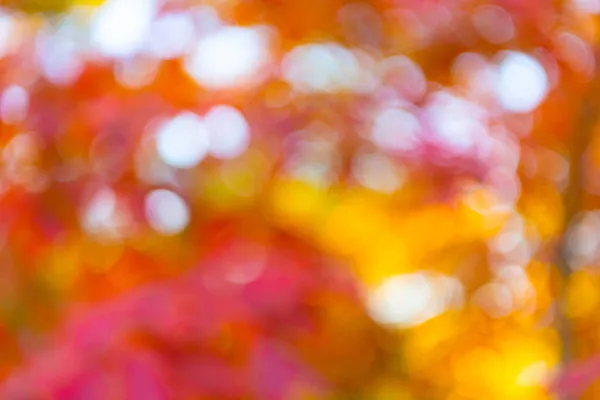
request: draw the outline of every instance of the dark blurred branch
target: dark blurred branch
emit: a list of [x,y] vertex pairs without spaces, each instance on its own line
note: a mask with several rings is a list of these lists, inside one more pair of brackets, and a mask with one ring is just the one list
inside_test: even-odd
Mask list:
[[[591,106],[585,99],[581,107],[581,109],[578,126],[576,126],[572,136],[569,155],[570,163],[570,173],[568,186],[565,190],[563,198],[564,212],[563,233],[558,250],[557,266],[563,279],[563,286],[566,285],[571,273],[571,266],[569,265],[567,241],[567,231],[573,219],[581,209],[583,185],[583,156],[592,133],[596,118],[591,111]],[[558,312],[563,349],[563,354],[562,361],[566,363],[572,360],[572,343],[570,329],[568,329],[568,322],[563,309],[559,309]],[[562,302],[559,307],[564,308]]]

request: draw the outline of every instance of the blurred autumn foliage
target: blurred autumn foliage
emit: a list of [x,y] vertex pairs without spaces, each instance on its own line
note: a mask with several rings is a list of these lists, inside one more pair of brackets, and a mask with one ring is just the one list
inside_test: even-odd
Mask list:
[[600,273],[600,143],[599,0],[371,0],[0,0],[0,399],[12,400],[365,399],[373,400],[448,399],[549,399],[558,396],[600,397]]

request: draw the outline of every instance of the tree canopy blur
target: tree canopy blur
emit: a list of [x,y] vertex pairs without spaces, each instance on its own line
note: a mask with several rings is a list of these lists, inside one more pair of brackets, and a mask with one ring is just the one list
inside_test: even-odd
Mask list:
[[449,399],[550,399],[555,393],[594,399],[600,396],[600,313],[600,77],[597,54],[600,38],[600,0],[106,0],[0,0],[0,399],[144,399],[292,399]]

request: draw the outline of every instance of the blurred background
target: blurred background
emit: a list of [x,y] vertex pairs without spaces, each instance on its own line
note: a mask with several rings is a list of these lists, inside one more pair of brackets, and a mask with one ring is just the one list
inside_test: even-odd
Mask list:
[[600,213],[600,69],[600,0],[0,0],[0,398],[6,400],[277,400],[598,399],[600,393]]

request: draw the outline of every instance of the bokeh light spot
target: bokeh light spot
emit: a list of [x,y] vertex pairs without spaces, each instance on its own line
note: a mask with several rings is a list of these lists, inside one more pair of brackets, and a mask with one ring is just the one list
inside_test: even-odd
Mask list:
[[388,278],[372,295],[369,302],[371,314],[375,320],[382,323],[403,326],[414,326],[438,315],[448,308],[462,305],[463,293],[463,286],[454,278],[417,272],[412,274],[399,275]]
[[147,42],[147,51],[152,55],[159,58],[168,59],[177,57],[186,53],[193,41],[195,33],[194,21],[190,15],[185,13],[169,13],[155,20],[152,24],[148,41]]
[[221,28],[202,37],[185,64],[186,69],[190,76],[196,80],[199,84],[210,89],[229,89],[236,86],[250,83],[252,79],[257,77],[270,60],[269,39],[267,32],[263,29],[244,27],[230,26]]
[[205,122],[209,132],[210,140],[209,151],[213,156],[224,159],[235,158],[244,152],[248,146],[250,139],[250,128],[243,114],[237,109],[233,107],[225,105],[217,105],[210,109],[205,116]]
[[372,139],[375,144],[383,150],[400,151],[412,150],[418,145],[422,127],[417,117],[410,112],[400,108],[384,108],[376,113],[372,128]]
[[210,145],[209,132],[203,120],[196,114],[189,112],[183,112],[161,125],[157,132],[156,139],[157,149],[159,154],[166,164],[178,168],[190,168],[200,163],[207,153]]
[[317,92],[359,92],[368,91],[374,88],[373,77],[369,76],[368,72],[364,71],[358,58],[353,52],[335,43],[317,43],[298,46],[285,55],[281,65],[283,78],[297,91],[306,93]]
[[404,178],[400,170],[396,167],[392,161],[382,154],[373,153],[371,154],[359,154],[355,159],[353,165],[353,173],[358,182],[365,187],[385,193],[392,193],[400,187]]
[[548,78],[546,72],[540,63],[530,55],[518,52],[508,52],[499,65],[498,78],[496,86],[497,99],[501,106],[507,111],[519,113],[525,113],[534,110],[544,99],[548,91]]
[[142,48],[149,32],[152,21],[157,11],[157,0],[107,0],[96,13],[91,23],[91,40],[103,54],[113,57],[127,57],[133,55]]
[[11,85],[2,92],[0,99],[0,120],[7,124],[15,124],[21,122],[26,116],[29,104],[29,96],[27,92],[23,87],[15,85]]
[[189,208],[185,201],[178,195],[171,191],[164,189],[158,189],[149,193],[145,199],[145,210],[148,221],[152,228],[157,232],[164,235],[172,235],[180,233],[189,224],[191,216]]

